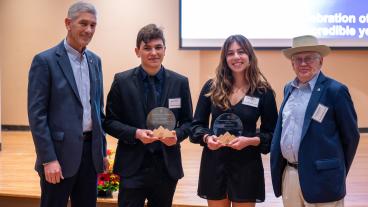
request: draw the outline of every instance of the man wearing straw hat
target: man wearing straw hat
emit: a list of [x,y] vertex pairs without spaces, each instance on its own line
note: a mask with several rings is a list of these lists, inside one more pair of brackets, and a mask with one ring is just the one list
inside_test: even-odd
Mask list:
[[308,35],[293,38],[293,47],[283,50],[283,53],[291,62],[296,78],[284,87],[284,99],[282,103],[271,147],[271,172],[274,191],[277,197],[282,195],[284,207],[344,207],[344,197],[346,193],[346,178],[357,148],[360,136],[358,130],[356,113],[347,87],[339,82],[324,75],[321,71],[323,63],[323,58],[329,54],[331,50],[328,46],[318,44],[317,38]]

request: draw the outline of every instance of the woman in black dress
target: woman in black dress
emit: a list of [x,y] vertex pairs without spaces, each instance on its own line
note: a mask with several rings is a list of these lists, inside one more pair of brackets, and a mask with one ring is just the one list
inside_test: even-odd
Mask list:
[[[257,202],[263,202],[265,198],[264,169],[262,164],[261,153],[265,154],[269,152],[272,137],[277,117],[277,108],[274,93],[270,85],[259,69],[254,51],[248,39],[241,35],[234,35],[227,38],[222,48],[221,59],[216,71],[216,77],[206,82],[201,91],[193,120],[191,142],[199,144],[203,146],[198,188],[198,195],[208,200],[208,206],[225,207],[252,206]],[[239,117],[243,125],[242,134],[227,144],[221,144],[213,131],[213,124],[217,117],[225,113],[232,113]],[[256,133],[257,122],[260,116],[260,130]],[[209,128],[210,115],[211,123]]]

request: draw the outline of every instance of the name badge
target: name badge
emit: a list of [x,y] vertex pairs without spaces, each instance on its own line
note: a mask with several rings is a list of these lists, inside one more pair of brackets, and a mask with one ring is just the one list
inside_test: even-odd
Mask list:
[[325,106],[321,104],[319,104],[316,109],[312,117],[312,119],[320,123],[322,122],[328,110],[328,107]]
[[245,96],[242,103],[244,105],[246,105],[258,108],[259,100],[260,99],[256,97],[246,96]]
[[169,109],[180,108],[181,108],[181,98],[172,98],[174,99],[169,99]]

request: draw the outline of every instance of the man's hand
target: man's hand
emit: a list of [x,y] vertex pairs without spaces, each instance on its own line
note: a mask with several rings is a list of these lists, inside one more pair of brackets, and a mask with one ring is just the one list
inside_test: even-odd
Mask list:
[[218,137],[214,135],[210,135],[212,136],[208,136],[207,139],[207,145],[210,150],[217,150],[225,145],[221,144],[218,140]]
[[58,161],[56,160],[45,164],[44,165],[44,170],[46,181],[50,183],[55,184],[60,183],[60,179],[64,179],[64,176],[63,178],[61,167]]
[[141,129],[137,129],[136,132],[135,137],[140,140],[143,144],[147,144],[157,141],[158,139],[157,137],[153,137],[153,132],[151,130]]
[[171,132],[173,133],[173,137],[165,137],[158,139],[167,146],[172,146],[176,144],[177,142],[177,140],[176,131],[172,130]]

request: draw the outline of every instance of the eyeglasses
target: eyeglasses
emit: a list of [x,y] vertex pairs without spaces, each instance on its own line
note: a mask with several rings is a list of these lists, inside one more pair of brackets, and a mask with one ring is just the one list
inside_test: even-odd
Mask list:
[[301,65],[303,62],[307,64],[311,64],[315,61],[313,60],[319,59],[319,56],[307,56],[303,58],[301,57],[295,57],[295,58],[293,57],[292,59],[293,63],[297,65]]

